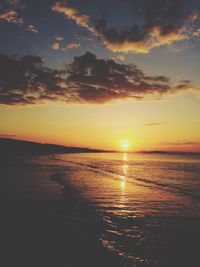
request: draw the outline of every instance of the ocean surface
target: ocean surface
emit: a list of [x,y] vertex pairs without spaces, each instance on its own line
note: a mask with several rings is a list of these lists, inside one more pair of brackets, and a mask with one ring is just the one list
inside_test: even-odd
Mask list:
[[[82,201],[91,207],[101,220],[103,229],[99,235],[99,239],[104,247],[112,253],[120,256],[124,266],[153,266],[158,267],[169,266],[198,266],[200,241],[200,155],[150,154],[126,153],[85,153],[83,154],[60,154],[49,156],[43,156],[27,159],[23,171],[19,166],[20,176],[16,185],[16,194],[25,198],[42,198],[59,199],[63,197],[60,188],[66,183],[76,191]],[[85,214],[85,222],[91,220],[90,215]],[[36,173],[39,168],[41,173]],[[18,185],[23,181],[23,186]]]

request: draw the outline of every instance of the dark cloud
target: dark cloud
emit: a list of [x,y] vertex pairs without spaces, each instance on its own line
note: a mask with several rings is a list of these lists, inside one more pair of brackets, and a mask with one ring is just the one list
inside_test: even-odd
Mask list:
[[[91,32],[99,37],[104,45],[109,49],[115,52],[123,52],[148,53],[152,48],[164,45],[169,45],[175,42],[189,39],[195,36],[199,36],[199,28],[195,23],[200,14],[200,0],[190,0],[192,1],[183,0],[126,0],[129,4],[130,7],[129,11],[132,10],[132,25],[128,25],[122,28],[109,27],[110,21],[109,16],[99,19],[97,23],[93,24],[89,16],[84,14],[81,14],[77,8],[67,6],[63,3],[57,2],[52,8],[53,11],[64,14],[69,19],[74,21],[79,26],[87,29]],[[119,17],[118,22],[124,22],[123,14]],[[116,10],[112,8],[112,13]]]
[[58,84],[61,80],[60,75],[62,74],[57,70],[53,70],[49,68],[43,66],[43,61],[41,57],[35,56],[25,56],[21,57],[13,56],[0,55],[0,102],[3,104],[13,105],[22,104],[34,104],[44,99],[51,99],[55,100],[57,96],[59,99],[62,94],[60,86]]
[[29,25],[28,25],[27,29],[32,32],[35,33],[39,33],[38,29],[33,25],[31,24]]
[[190,2],[183,0],[136,0],[134,1],[129,1],[133,13],[133,17],[137,18],[132,26],[124,29],[110,28],[108,26],[109,19],[102,18],[96,26],[96,31],[100,36],[106,47],[116,52],[140,52],[145,53],[149,52],[152,48],[157,47],[190,38],[191,31],[190,26],[194,20],[196,20],[199,14],[199,6],[194,3],[199,1],[190,1]]
[[191,85],[189,80],[181,81],[180,85],[172,86],[170,79],[164,76],[150,76],[141,71],[135,64],[120,64],[110,59],[99,59],[93,54],[89,52],[81,56],[75,57],[73,62],[61,70],[52,69],[45,66],[41,57],[35,56],[21,56],[23,57],[14,56],[0,55],[0,104],[17,105],[42,103],[48,101],[59,101],[85,103],[105,103],[109,101],[120,99],[128,99],[142,100],[150,97],[157,99],[163,95],[176,92],[180,90],[188,90],[187,85]]
[[146,95],[158,93],[159,94],[164,94],[170,90],[170,82],[168,78],[163,76],[148,76],[143,73],[136,65],[130,64],[121,64],[117,63],[113,60],[109,60],[97,59],[95,55],[90,53],[86,53],[85,55],[79,57],[75,57],[74,62],[68,66],[67,72],[69,76],[67,80],[73,87],[78,88],[78,98],[82,101],[90,102],[95,103],[99,103],[106,102],[113,99],[126,98],[141,98]]

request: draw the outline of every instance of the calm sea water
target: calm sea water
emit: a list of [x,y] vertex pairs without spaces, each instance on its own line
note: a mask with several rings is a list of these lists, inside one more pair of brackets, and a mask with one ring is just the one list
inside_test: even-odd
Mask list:
[[200,157],[192,155],[148,155],[125,153],[107,154],[71,154],[58,155],[50,159],[62,165],[66,170],[63,176],[80,194],[100,215],[105,224],[105,229],[100,237],[101,241],[106,248],[124,258],[125,266],[146,266],[153,264],[152,266],[166,266],[173,262],[179,262],[179,257],[182,257],[184,253],[188,253],[188,257],[191,264],[194,250],[200,245],[196,239],[197,233],[200,233]]
[[[119,255],[124,262],[124,266],[145,266],[161,267],[198,266],[200,241],[200,157],[196,155],[170,155],[122,153],[101,153],[97,154],[66,154],[44,157],[39,157],[28,162],[28,166],[19,169],[15,174],[20,171],[15,188],[17,194],[21,194],[26,198],[62,198],[58,184],[68,183],[76,190],[83,200],[89,204],[96,212],[103,222],[104,228],[99,238],[104,246],[110,251]],[[51,176],[55,173],[57,178],[52,181]],[[20,183],[24,186],[19,187]]]

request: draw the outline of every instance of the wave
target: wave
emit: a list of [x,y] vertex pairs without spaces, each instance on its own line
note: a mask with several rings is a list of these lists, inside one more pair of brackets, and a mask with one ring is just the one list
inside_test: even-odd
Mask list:
[[[143,187],[154,188],[172,193],[179,194],[190,197],[198,201],[200,200],[200,195],[195,193],[173,185],[173,184],[166,183],[158,181],[150,180],[146,178],[143,178],[129,175],[125,178],[127,178],[126,182],[129,183],[134,183],[138,185]],[[49,156],[49,159],[58,161],[68,163],[77,167],[78,165],[82,170],[82,167],[84,171],[85,169],[91,171],[95,173],[99,173],[100,175],[104,175],[109,178],[116,180],[120,180],[123,175],[123,174],[118,172],[117,170],[113,170],[109,169],[106,170],[101,168],[105,167],[100,164],[91,164],[79,162],[76,162],[72,160],[63,159],[59,158],[54,155],[53,156]],[[124,164],[124,161],[119,160],[118,163],[122,165]],[[110,165],[113,166],[113,164]]]

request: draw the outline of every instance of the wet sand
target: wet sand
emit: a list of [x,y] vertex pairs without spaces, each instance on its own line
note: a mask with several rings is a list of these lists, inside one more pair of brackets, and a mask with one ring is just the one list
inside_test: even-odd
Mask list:
[[[85,203],[79,197],[77,193],[67,184],[58,183],[59,177],[59,173],[55,170],[53,165],[51,171],[35,168],[26,164],[18,163],[14,159],[1,162],[0,168],[1,170],[0,193],[1,203],[1,242],[1,266],[24,266],[29,267],[34,266],[55,266],[59,267],[98,266],[122,266],[119,256],[110,254],[102,245],[98,239],[103,227],[103,223],[96,213]],[[42,184],[42,178],[48,180],[48,189],[42,188],[44,196],[39,196],[37,191],[41,192],[41,190],[37,190],[36,185],[41,188]],[[31,186],[26,186],[29,180],[33,180],[33,175],[35,180],[34,185],[30,192],[27,189]],[[57,191],[55,195],[55,187],[57,187]],[[45,194],[46,189],[47,191],[48,198]],[[53,188],[51,197],[51,187]]]

